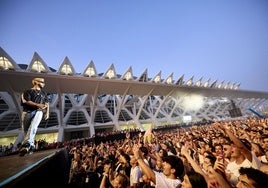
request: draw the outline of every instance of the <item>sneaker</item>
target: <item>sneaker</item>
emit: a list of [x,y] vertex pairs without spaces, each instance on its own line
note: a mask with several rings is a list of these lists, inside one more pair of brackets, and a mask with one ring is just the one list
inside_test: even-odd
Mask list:
[[33,152],[35,148],[35,147],[31,145],[28,151],[29,156],[30,155],[34,153]]
[[24,148],[29,148],[30,147],[30,143],[28,142],[26,142],[21,145],[21,149]]
[[22,145],[22,147],[19,151],[19,156],[31,155],[33,153],[34,149],[36,148],[28,143],[26,143]]
[[19,151],[19,156],[24,156],[28,153],[29,149],[26,147],[22,147]]

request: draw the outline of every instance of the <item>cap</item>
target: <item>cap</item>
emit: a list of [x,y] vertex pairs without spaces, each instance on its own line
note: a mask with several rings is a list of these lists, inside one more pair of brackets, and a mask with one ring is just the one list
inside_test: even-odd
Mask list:
[[33,86],[35,83],[36,82],[40,82],[44,83],[44,81],[45,83],[44,78],[33,78],[32,81]]

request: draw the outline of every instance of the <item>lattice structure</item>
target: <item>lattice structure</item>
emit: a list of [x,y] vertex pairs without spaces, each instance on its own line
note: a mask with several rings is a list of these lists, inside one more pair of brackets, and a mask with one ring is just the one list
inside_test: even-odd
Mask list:
[[[193,75],[189,80],[184,80],[184,74],[178,80],[174,80],[173,73],[165,79],[161,79],[161,70],[154,78],[148,78],[147,68],[139,77],[134,77],[131,66],[123,75],[118,75],[113,64],[103,73],[98,73],[93,61],[90,62],[83,73],[77,74],[70,60],[66,57],[58,70],[48,67],[39,55],[35,52],[29,65],[18,64],[0,47],[0,135],[4,136],[20,134],[20,116],[21,112],[20,101],[20,95],[23,90],[31,87],[31,79],[36,76],[45,78],[47,84],[45,88],[49,94],[50,100],[50,116],[49,120],[41,122],[38,131],[42,133],[51,132],[59,132],[58,142],[67,138],[63,136],[69,132],[82,131],[87,132],[88,136],[93,136],[98,129],[120,130],[123,128],[138,128],[142,130],[146,129],[146,125],[151,124],[155,126],[161,126],[173,124],[194,123],[202,121],[224,120],[232,118],[254,116],[254,114],[248,109],[254,109],[259,113],[264,115],[268,114],[268,93],[251,91],[244,91],[239,89],[240,84],[234,84],[214,81],[210,83],[211,78],[202,83],[202,77],[195,82]],[[231,114],[230,112],[234,107],[239,110],[239,114]],[[190,119],[185,120],[185,117],[190,117]]]

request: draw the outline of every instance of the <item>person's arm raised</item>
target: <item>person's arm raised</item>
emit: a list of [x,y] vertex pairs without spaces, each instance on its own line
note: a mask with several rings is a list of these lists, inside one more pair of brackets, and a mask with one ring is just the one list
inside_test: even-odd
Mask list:
[[139,166],[144,174],[155,184],[156,182],[156,177],[154,171],[145,163],[143,158],[141,157],[141,153],[139,149],[139,147],[136,143],[133,147],[133,153],[135,158],[137,159]]
[[187,160],[190,164],[194,170],[194,171],[199,173],[204,176],[205,179],[208,179],[207,175],[204,172],[201,167],[190,155],[188,151],[188,148],[186,146],[182,146],[181,151],[181,155],[184,155],[185,156]]
[[252,161],[252,155],[251,151],[247,149],[247,148],[235,134],[224,124],[222,127],[224,131],[233,142],[236,146],[242,150],[242,152],[251,163]]

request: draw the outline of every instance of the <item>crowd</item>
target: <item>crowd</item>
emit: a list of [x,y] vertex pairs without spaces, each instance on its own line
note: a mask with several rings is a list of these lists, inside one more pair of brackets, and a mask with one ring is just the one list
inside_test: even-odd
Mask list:
[[68,185],[72,188],[179,188],[219,188],[248,187],[261,188],[268,185],[268,118],[261,118],[253,117],[245,119],[238,119],[229,121],[207,122],[203,124],[182,127],[170,126],[154,129],[150,127],[144,132],[137,130],[131,130],[120,132],[105,133],[89,138],[80,139],[62,143],[54,143],[50,146],[44,141],[40,141],[36,144],[35,137],[40,121],[44,118],[45,120],[49,118],[49,100],[46,93],[42,90],[45,85],[45,78],[34,78],[32,81],[33,87],[24,91],[21,97],[21,104],[23,108],[22,115],[22,129],[24,136],[21,145],[16,147],[12,144],[6,148],[0,147],[1,151],[0,155],[9,155],[19,150],[20,156],[30,155],[36,149],[65,147],[68,151],[70,162],[70,168]]
[[[64,147],[68,148],[70,159],[69,187],[88,188],[182,188],[218,188],[222,187],[226,188],[239,187],[266,187],[268,184],[268,118],[261,118],[254,117],[246,119],[239,119],[230,121],[210,122],[203,125],[184,127],[171,127],[167,129],[149,129],[145,132],[134,130],[125,131],[120,134],[113,134],[111,139],[101,139],[101,137],[93,139],[83,139],[73,140]],[[102,135],[102,138],[106,138],[110,135]]]
[[[119,131],[98,133],[94,137],[75,139],[64,142],[48,143],[44,140],[38,141],[36,145],[38,150],[53,148],[66,148],[69,154],[70,164],[68,164],[70,168],[68,187],[73,188],[181,188],[217,188],[250,187],[260,188],[268,186],[268,117],[264,118],[253,117],[246,119],[239,119],[227,121],[211,122],[204,122],[198,125],[184,126],[178,126],[174,125],[155,128],[150,127],[145,133],[137,129]],[[14,146],[11,144],[6,151],[9,155],[18,152],[13,150]]]

